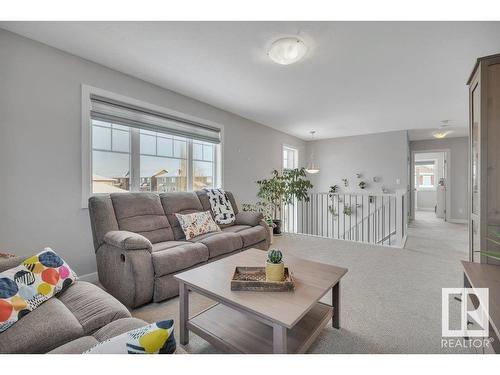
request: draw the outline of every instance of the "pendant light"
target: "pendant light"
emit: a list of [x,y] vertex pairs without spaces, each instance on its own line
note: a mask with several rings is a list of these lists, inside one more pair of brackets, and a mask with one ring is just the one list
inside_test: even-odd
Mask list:
[[432,133],[433,137],[437,139],[442,139],[446,137],[446,136],[454,131],[447,129],[449,120],[442,120],[441,123],[442,123],[439,129],[433,132]]
[[[312,147],[311,150],[311,156],[310,161],[306,168],[306,172],[310,174],[316,174],[320,171],[319,166],[318,164],[314,162],[314,151]],[[311,143],[314,139],[314,137],[315,131],[310,131],[311,137]]]

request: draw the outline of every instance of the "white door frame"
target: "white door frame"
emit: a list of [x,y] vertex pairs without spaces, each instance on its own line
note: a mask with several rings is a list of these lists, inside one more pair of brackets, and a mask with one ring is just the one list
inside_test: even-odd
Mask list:
[[414,150],[411,151],[410,179],[410,195],[411,199],[410,214],[410,219],[415,220],[415,154],[428,153],[435,153],[442,152],[445,154],[445,158],[446,168],[445,167],[446,174],[445,179],[446,183],[445,198],[446,204],[445,217],[445,221],[450,221],[451,193],[452,188],[451,185],[451,150],[446,148],[444,149],[436,149]]

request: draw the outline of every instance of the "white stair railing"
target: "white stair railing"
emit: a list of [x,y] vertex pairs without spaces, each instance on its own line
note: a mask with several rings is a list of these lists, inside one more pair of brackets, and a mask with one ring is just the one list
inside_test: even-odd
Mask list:
[[282,230],[286,232],[376,244],[400,247],[404,245],[407,226],[407,196],[405,191],[399,190],[392,194],[356,193],[310,193],[308,202],[302,201],[283,206],[283,223]]

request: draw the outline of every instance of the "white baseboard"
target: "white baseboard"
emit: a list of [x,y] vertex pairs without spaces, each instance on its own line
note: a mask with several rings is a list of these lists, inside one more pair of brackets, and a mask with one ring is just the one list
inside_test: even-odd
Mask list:
[[466,224],[469,222],[465,219],[448,219],[447,221],[451,223],[462,224]]
[[79,275],[78,278],[79,280],[89,282],[95,284],[98,282],[98,276],[97,272],[92,272],[94,273],[91,273],[83,275]]

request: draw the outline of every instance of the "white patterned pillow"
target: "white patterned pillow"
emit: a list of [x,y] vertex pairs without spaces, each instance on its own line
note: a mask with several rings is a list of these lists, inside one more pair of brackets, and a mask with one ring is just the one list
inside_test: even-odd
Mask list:
[[204,188],[203,190],[206,192],[211,206],[211,209],[217,224],[232,224],[235,220],[235,216],[233,208],[231,203],[226,193],[223,189],[214,189]]
[[175,352],[176,348],[176,342],[174,336],[173,320],[167,320],[154,323],[147,326],[135,329],[97,344],[83,354],[171,354]]
[[214,221],[209,211],[204,212],[199,212],[188,214],[175,214],[183,231],[185,235],[187,240],[200,235],[208,233],[222,231],[219,227]]
[[74,282],[78,278],[65,261],[49,248],[45,248],[44,251],[37,254],[24,260],[22,264],[18,266],[0,273],[0,332],[5,331],[20,319],[35,309],[44,302],[51,298]]

